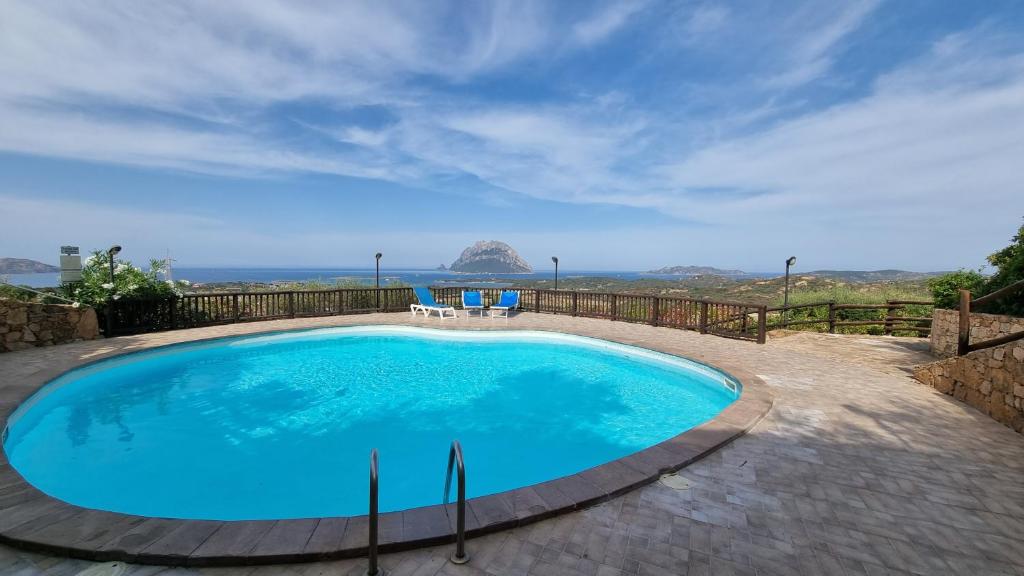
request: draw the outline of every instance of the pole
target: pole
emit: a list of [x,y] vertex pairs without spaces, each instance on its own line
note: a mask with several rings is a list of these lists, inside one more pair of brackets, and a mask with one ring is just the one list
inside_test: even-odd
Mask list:
[[367,576],[375,576],[379,574],[378,561],[378,524],[379,520],[378,513],[378,450],[375,448],[371,450],[370,463],[369,500],[368,533],[368,563]]
[[380,310],[380,280],[379,275],[380,265],[379,263],[383,253],[376,253],[375,256],[376,265],[375,280],[376,306],[378,313]]
[[788,304],[789,282],[789,276],[790,264],[788,259],[786,263],[785,278],[784,300],[783,313],[783,321],[782,323],[783,327],[788,326]]
[[112,309],[114,301],[112,297],[114,288],[114,277],[115,273],[114,254],[108,251],[109,265],[109,282],[112,286],[111,290],[111,294],[108,298],[105,317],[105,337],[108,338],[112,337]]
[[957,355],[961,356],[968,353],[970,340],[970,317],[971,295],[970,291],[961,289],[960,294]]

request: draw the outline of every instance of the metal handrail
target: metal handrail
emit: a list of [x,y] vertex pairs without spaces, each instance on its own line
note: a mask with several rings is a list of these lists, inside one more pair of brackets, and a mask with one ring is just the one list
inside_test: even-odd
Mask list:
[[0,277],[0,284],[19,289],[39,295],[64,301],[76,306],[82,305],[78,302],[52,293],[42,292],[26,286],[12,284],[4,278]]
[[370,459],[369,484],[369,524],[368,545],[369,563],[367,571],[367,576],[377,576],[379,572],[378,565],[378,522],[379,518],[378,509],[378,450],[375,448],[371,450]]
[[464,564],[470,560],[465,550],[465,512],[466,506],[465,469],[461,446],[458,440],[454,440],[451,445],[448,461],[443,502],[446,515],[448,514],[448,505],[453,468],[457,464],[457,478],[458,484],[457,493],[456,550],[449,560],[456,564]]

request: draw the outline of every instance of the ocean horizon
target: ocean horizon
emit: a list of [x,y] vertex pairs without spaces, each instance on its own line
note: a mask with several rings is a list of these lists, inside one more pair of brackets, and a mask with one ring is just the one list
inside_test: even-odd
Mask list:
[[[356,281],[370,284],[374,282],[375,272],[374,268],[263,267],[177,267],[172,270],[173,278],[177,280],[186,280],[196,285],[229,282],[249,282],[270,283],[320,281],[331,283],[338,281]],[[431,285],[456,285],[501,287],[511,285],[513,280],[554,280],[554,270],[529,273],[507,274],[464,273],[441,270],[405,268],[381,270],[380,275],[383,286],[396,281],[416,286]],[[559,279],[587,277],[603,277],[623,280],[652,279],[677,279],[689,276],[684,275],[629,271],[559,270]],[[59,273],[14,274],[0,275],[7,283],[35,288],[53,287],[59,285]],[[745,279],[775,276],[779,274],[754,273],[733,276]]]

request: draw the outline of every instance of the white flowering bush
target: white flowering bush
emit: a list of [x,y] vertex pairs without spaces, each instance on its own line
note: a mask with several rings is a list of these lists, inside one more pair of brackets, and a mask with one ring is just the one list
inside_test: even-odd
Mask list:
[[102,307],[106,302],[123,298],[151,298],[181,295],[183,288],[189,286],[187,281],[170,282],[161,280],[158,275],[163,272],[163,261],[152,260],[148,272],[136,267],[127,261],[115,258],[113,282],[110,277],[110,258],[105,251],[97,251],[83,261],[82,281],[65,286],[66,296],[78,302],[95,307]]

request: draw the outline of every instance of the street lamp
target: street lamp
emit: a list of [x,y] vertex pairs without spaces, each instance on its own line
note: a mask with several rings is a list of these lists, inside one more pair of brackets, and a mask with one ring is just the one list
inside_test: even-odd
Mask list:
[[382,253],[379,252],[375,254],[376,266],[375,282],[376,290],[376,305],[378,312],[380,309],[380,278],[379,274],[380,270],[380,260],[382,257]]
[[558,269],[559,261],[558,257],[552,256],[551,259],[555,266],[554,285],[554,289],[557,290],[558,286]]
[[115,245],[108,249],[107,253],[109,262],[109,281],[112,285],[114,283],[114,279],[115,267],[114,258],[122,249],[120,245]]
[[[113,294],[115,267],[114,258],[122,249],[120,245],[114,245],[107,250],[109,265],[109,281],[111,285],[111,294]],[[108,297],[105,316],[106,324],[104,336],[108,338],[112,336],[112,315],[113,299]]]
[[784,298],[783,315],[783,326],[788,326],[788,306],[789,284],[790,267],[794,266],[796,262],[796,256],[791,256],[786,261]]

